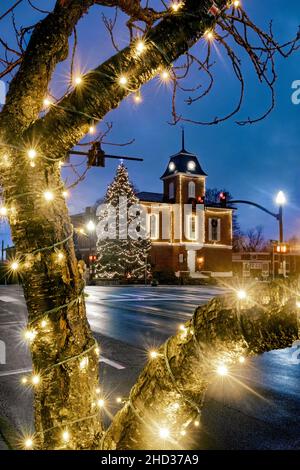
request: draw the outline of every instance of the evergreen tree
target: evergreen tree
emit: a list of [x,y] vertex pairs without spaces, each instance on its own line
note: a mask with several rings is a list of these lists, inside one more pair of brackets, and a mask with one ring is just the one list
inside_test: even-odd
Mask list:
[[[115,178],[108,188],[104,201],[108,210],[103,208],[98,211],[99,221],[107,229],[106,221],[109,212],[115,215],[114,222],[114,231],[113,238],[108,238],[107,231],[104,232],[98,229],[96,272],[96,277],[104,279],[130,279],[134,280],[138,279],[142,279],[149,274],[149,253],[151,246],[150,238],[147,234],[145,217],[139,209],[139,201],[135,194],[133,186],[129,179],[127,169],[122,163],[118,166]],[[132,223],[136,225],[135,237],[132,239],[132,232],[130,229]]]

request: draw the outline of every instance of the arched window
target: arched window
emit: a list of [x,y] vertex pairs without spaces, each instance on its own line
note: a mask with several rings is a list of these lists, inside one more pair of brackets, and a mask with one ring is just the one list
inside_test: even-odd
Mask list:
[[189,181],[188,188],[188,197],[191,198],[195,198],[195,184],[192,180],[190,183]]
[[171,182],[169,185],[169,199],[173,199],[174,197],[175,192],[174,189],[174,182]]

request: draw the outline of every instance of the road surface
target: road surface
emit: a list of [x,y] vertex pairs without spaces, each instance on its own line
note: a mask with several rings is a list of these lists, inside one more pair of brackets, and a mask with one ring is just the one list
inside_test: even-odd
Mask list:
[[[201,421],[201,427],[193,432],[194,436],[195,448],[206,449],[300,449],[300,364],[291,364],[291,350],[272,352],[250,360],[244,365],[237,368],[228,378],[222,379],[215,377],[209,389]],[[220,293],[219,289],[208,287],[177,287],[160,286],[156,288],[137,286],[139,287],[88,287],[87,309],[89,321],[102,350],[100,367],[101,381],[106,393],[111,401],[110,410],[113,414],[117,410],[114,398],[118,395],[126,396],[134,383],[146,359],[148,349],[157,346],[169,336],[177,331],[178,325],[188,319],[196,306],[206,303],[211,297]],[[23,330],[26,324],[26,309],[21,289],[16,286],[0,286],[0,339],[6,344],[6,364],[0,364],[0,416],[8,420],[19,429],[30,429],[32,425],[32,394],[20,385],[21,376],[32,368],[27,348],[21,340]],[[0,438],[0,449],[5,447]]]

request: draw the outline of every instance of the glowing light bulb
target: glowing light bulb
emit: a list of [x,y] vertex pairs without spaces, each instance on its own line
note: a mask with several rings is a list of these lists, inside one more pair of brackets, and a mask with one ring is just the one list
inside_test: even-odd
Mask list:
[[45,328],[47,325],[47,320],[42,320],[40,326],[41,324],[41,328]]
[[197,421],[194,421],[194,425],[195,427],[199,427],[200,425],[200,424],[199,420],[195,420]]
[[58,252],[57,257],[58,261],[60,261],[64,260],[65,257],[64,253],[60,252]]
[[164,427],[165,428],[160,428],[159,431],[159,435],[161,439],[168,439],[170,437],[170,433],[169,429]]
[[82,369],[82,370],[86,368],[88,365],[88,358],[87,357],[83,358],[80,362],[80,369]]
[[207,30],[204,34],[204,35],[207,40],[211,41],[213,40],[215,36],[214,37],[214,32],[211,30]]
[[223,364],[222,364],[218,366],[216,372],[217,370],[217,374],[221,376],[225,376],[228,375],[228,368]]
[[48,202],[52,201],[54,200],[54,196],[53,192],[52,192],[48,190],[44,192],[44,199]]
[[235,8],[239,8],[240,6],[240,1],[239,0],[235,0],[233,3],[233,4]]
[[17,261],[13,261],[10,265],[10,269],[13,271],[18,271],[19,267],[19,263]]
[[162,70],[160,77],[161,75],[161,79],[165,82],[169,80],[170,79],[170,75],[169,71],[165,70],[163,72]]
[[96,394],[100,394],[101,393],[101,389],[99,387],[97,388],[96,388],[95,392],[96,390]]
[[91,134],[95,134],[96,130],[96,127],[93,125],[92,124],[89,128],[89,133]]
[[180,1],[178,2],[179,1],[174,1],[171,5],[171,7],[174,12],[178,12],[181,7],[182,9],[183,4],[184,3]]
[[81,234],[84,235],[85,233],[84,229],[82,228],[81,228],[77,231]]
[[136,45],[136,51],[138,54],[142,54],[144,51],[146,46],[145,45],[144,41],[140,40],[139,40]]
[[238,299],[243,300],[245,300],[247,298],[247,294],[245,290],[242,289],[238,291],[237,294]]
[[158,352],[154,350],[153,350],[149,352],[149,355],[151,359],[154,359],[158,357]]
[[136,104],[137,102],[137,104],[142,102],[142,98],[140,93],[136,93],[134,96],[134,100]]
[[126,76],[122,75],[119,79],[119,83],[121,86],[125,86],[128,82],[128,80]]
[[100,348],[98,347],[96,347],[95,350],[96,355],[99,356],[100,354]]
[[37,385],[39,385],[40,381],[40,376],[37,374],[36,374],[32,376],[32,384],[36,386]]
[[83,81],[81,76],[79,75],[75,77],[74,80],[74,84],[77,86],[83,83],[81,82]]
[[105,403],[104,399],[99,399],[97,402],[97,404],[99,408],[103,408],[105,404]]
[[296,303],[296,307],[300,309],[300,300],[297,300]]
[[27,340],[29,342],[33,342],[37,334],[38,333],[34,330],[27,329],[29,330],[25,330],[24,335],[25,340]]
[[21,382],[24,386],[26,383],[27,385],[28,381],[27,377],[22,377]]
[[30,159],[32,160],[36,158],[37,154],[36,150],[32,148],[28,150],[27,154],[29,158]]
[[62,192],[62,196],[65,198],[68,198],[69,196],[69,192],[66,190]]
[[68,430],[65,430],[64,432],[63,430],[62,437],[63,442],[67,443],[68,441],[69,443],[70,438],[70,434]]
[[36,165],[34,161],[31,161],[30,164],[31,167],[34,168],[36,167]]
[[122,403],[122,398],[121,397],[117,397],[116,400],[117,403],[120,404]]
[[2,206],[0,208],[0,215],[2,216],[6,216],[8,212],[8,209],[6,207]]
[[242,356],[240,358],[239,356],[239,361],[241,364],[245,363],[245,358],[246,357]]
[[51,106],[53,104],[51,100],[49,98],[45,98],[43,102],[44,106],[47,107]]
[[24,442],[24,447],[27,449],[32,449],[33,447],[33,439],[31,438],[26,438]]
[[185,436],[186,435],[186,431],[184,430],[183,430],[180,432],[181,436]]

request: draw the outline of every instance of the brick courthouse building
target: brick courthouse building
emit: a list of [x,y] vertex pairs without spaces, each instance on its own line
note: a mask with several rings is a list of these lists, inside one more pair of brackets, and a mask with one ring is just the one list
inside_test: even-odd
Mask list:
[[[205,192],[207,175],[203,170],[196,155],[185,150],[183,133],[181,151],[170,157],[165,171],[161,177],[163,188],[163,193],[141,192],[136,194],[147,214],[147,225],[151,240],[151,264],[154,271],[171,271],[178,277],[200,278],[205,277],[232,277],[232,209],[218,204],[211,204],[205,200]],[[96,236],[92,233],[88,239],[79,236],[76,243],[78,256],[83,258],[91,267],[96,254]],[[75,229],[86,225],[89,220],[96,222],[96,207],[88,207],[84,213],[71,216]]]
[[154,271],[163,271],[168,269],[175,273],[178,277],[189,276],[193,278],[210,277],[232,277],[232,209],[205,201],[205,192],[207,175],[203,170],[196,155],[185,150],[183,133],[181,151],[170,157],[165,171],[161,177],[163,188],[163,193],[139,192],[137,196],[147,212],[149,230],[152,244],[151,253],[151,261]]

